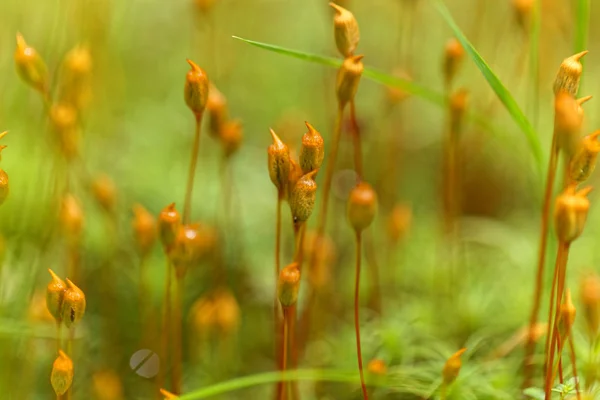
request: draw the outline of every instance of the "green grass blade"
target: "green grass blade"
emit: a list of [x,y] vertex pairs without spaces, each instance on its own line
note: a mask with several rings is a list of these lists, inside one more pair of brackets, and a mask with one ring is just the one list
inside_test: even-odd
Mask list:
[[473,61],[505,107],[515,122],[524,134],[535,159],[539,175],[541,176],[543,157],[541,145],[538,136],[530,122],[519,107],[515,100],[511,94],[466,37],[454,20],[448,9],[445,5],[442,0],[432,0],[443,18],[450,27],[456,37],[461,43],[469,56]]
[[[269,372],[238,378],[217,384],[180,396],[179,400],[196,400],[203,399],[242,389],[260,385],[275,383],[279,381],[320,381],[350,383],[360,383],[360,378],[357,372],[352,372],[333,370],[291,370],[283,372]],[[378,380],[370,383],[370,385],[385,386],[385,381]]]

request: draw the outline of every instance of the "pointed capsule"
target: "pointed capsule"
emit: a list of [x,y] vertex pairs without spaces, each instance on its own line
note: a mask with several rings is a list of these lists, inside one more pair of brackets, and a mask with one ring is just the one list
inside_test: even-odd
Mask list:
[[114,211],[116,204],[116,188],[113,180],[109,176],[105,174],[100,174],[92,183],[92,192],[96,201],[101,207],[105,212],[111,213]]
[[373,188],[366,182],[361,182],[353,188],[348,198],[347,209],[348,219],[353,229],[358,233],[369,227],[373,220],[377,211],[377,195]]
[[596,164],[598,155],[600,152],[600,141],[597,140],[600,135],[600,129],[586,136],[582,139],[581,144],[571,161],[569,170],[571,180],[578,183],[586,181],[594,171]]
[[156,222],[154,216],[150,213],[140,204],[136,204],[133,208],[134,218],[132,225],[136,247],[139,253],[142,257],[146,256],[152,249],[156,240],[157,236]]
[[315,170],[319,169],[324,158],[324,141],[319,132],[313,128],[313,126],[307,122],[305,123],[309,131],[302,136],[302,145],[299,159],[302,170],[305,174]]
[[242,144],[243,138],[243,127],[241,121],[236,120],[225,122],[222,126],[220,134],[220,141],[222,145],[224,156],[228,158],[235,154]]
[[62,350],[59,350],[59,354],[53,364],[51,375],[51,384],[57,396],[61,396],[65,394],[72,385],[74,373],[73,362]]
[[226,123],[228,119],[227,101],[225,97],[217,88],[214,84],[210,83],[209,86],[209,91],[206,108],[208,115],[208,119],[209,133],[215,138],[219,138],[223,127]]
[[312,213],[316,199],[317,185],[314,178],[318,170],[315,170],[302,176],[295,184],[290,196],[289,201],[290,208],[294,222],[298,223],[307,221]]
[[587,197],[592,188],[586,187],[578,191],[574,185],[570,185],[563,193],[557,197],[555,205],[554,214],[555,229],[559,240],[565,243],[570,243],[580,236],[584,228],[590,205],[589,199]]
[[183,279],[188,269],[197,266],[203,259],[209,255],[216,245],[216,233],[210,228],[200,224],[190,224],[180,226],[172,246],[169,252],[169,257],[175,268],[177,277]]
[[555,94],[561,92],[565,92],[569,94],[574,98],[577,94],[582,73],[583,67],[580,61],[582,57],[586,55],[589,51],[584,51],[571,56],[563,60],[560,66],[556,76],[553,89]]
[[329,5],[335,10],[334,21],[334,35],[337,48],[343,57],[348,57],[352,56],[358,44],[360,37],[359,27],[355,17],[350,11],[334,3],[330,2]]
[[583,121],[583,115],[582,110],[576,99],[566,92],[559,92],[555,97],[555,119],[554,124],[557,143],[558,148],[562,151],[569,157],[575,154],[580,143],[580,134]]
[[446,86],[450,86],[455,77],[459,67],[464,57],[465,53],[464,49],[459,41],[455,38],[450,38],[446,43],[444,53],[444,57],[443,68],[444,78]]
[[61,318],[67,327],[71,327],[77,324],[81,320],[85,313],[86,305],[86,299],[82,290],[80,289],[68,279],[66,280],[67,288],[65,291],[61,311]]
[[588,274],[582,279],[580,293],[581,291],[581,303],[583,306],[583,312],[589,336],[592,340],[598,337],[600,330],[600,277],[596,274]]
[[175,207],[175,203],[172,203],[159,212],[158,223],[159,236],[164,249],[168,252],[172,245],[175,239],[181,225],[181,216]]
[[208,101],[209,85],[209,81],[206,72],[191,60],[186,59],[192,69],[186,74],[186,78],[184,88],[184,97],[185,101],[188,106],[196,116],[197,118],[203,114]]
[[565,299],[561,305],[559,311],[559,316],[558,327],[560,336],[564,341],[566,338],[570,333],[575,320],[576,314],[576,310],[573,304],[570,290],[566,288]]
[[347,103],[353,101],[359,85],[364,68],[362,61],[363,55],[358,55],[356,56],[351,56],[346,58],[338,71],[336,87],[336,93],[339,107],[341,108],[345,107]]
[[443,368],[442,373],[443,383],[447,386],[451,384],[455,381],[459,374],[462,366],[461,356],[466,350],[464,347],[451,356],[447,360]]
[[21,34],[17,32],[16,39],[17,46],[14,54],[14,58],[18,73],[24,81],[38,91],[45,93],[48,89],[48,70],[43,60],[34,48],[29,46]]
[[397,243],[405,238],[410,230],[412,222],[412,208],[406,204],[401,204],[401,203],[394,206],[390,214],[387,225],[388,237],[392,243]]
[[68,239],[73,242],[78,242],[81,238],[81,233],[83,229],[84,219],[82,208],[78,200],[71,194],[66,194],[62,201],[60,215],[60,221],[62,229],[67,238]]
[[281,194],[284,193],[289,177],[290,169],[290,158],[288,146],[282,142],[272,128],[270,131],[274,143],[270,145],[267,150],[268,154],[268,163],[269,175],[271,180]]
[[48,270],[53,280],[47,285],[46,292],[46,306],[51,315],[53,316],[57,323],[60,323],[62,318],[62,306],[64,298],[64,294],[67,288],[67,286],[64,281],[57,276],[50,268]]
[[298,263],[292,263],[281,270],[279,275],[277,287],[278,298],[283,308],[292,307],[297,301],[300,283],[300,272],[298,268]]

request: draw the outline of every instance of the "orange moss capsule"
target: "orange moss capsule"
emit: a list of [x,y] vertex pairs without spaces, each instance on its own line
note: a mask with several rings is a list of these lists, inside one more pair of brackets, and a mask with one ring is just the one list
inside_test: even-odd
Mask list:
[[314,129],[312,125],[305,121],[305,123],[309,131],[302,136],[302,146],[299,159],[302,170],[305,174],[315,170],[319,169],[324,158],[324,140],[318,131]]
[[191,69],[186,75],[184,90],[184,98],[188,106],[197,117],[203,114],[208,101],[209,85],[209,81],[206,72],[191,60],[187,59],[187,61],[191,67]]
[[569,243],[578,238],[581,234],[584,228],[590,205],[589,199],[586,197],[592,189],[591,187],[584,188],[576,192],[576,187],[571,184],[563,193],[557,197],[554,212],[555,229],[559,240],[565,243]]
[[220,139],[223,149],[224,155],[228,158],[235,154],[242,144],[243,140],[243,127],[241,121],[237,120],[229,121],[223,124],[220,135]]
[[268,156],[268,166],[270,179],[276,187],[280,193],[284,193],[289,178],[290,170],[290,158],[288,146],[283,142],[271,128],[270,132],[273,139],[273,144],[270,145],[267,150]]
[[77,324],[84,316],[86,307],[86,299],[83,291],[76,286],[68,279],[66,280],[67,288],[65,291],[61,309],[61,318],[67,327],[71,327]]
[[50,314],[53,316],[57,323],[60,323],[62,319],[62,303],[63,305],[65,291],[67,290],[67,286],[64,281],[57,276],[50,268],[48,270],[53,280],[47,285],[46,294],[46,306]]
[[97,202],[102,208],[106,212],[110,213],[114,212],[116,203],[116,189],[115,185],[113,181],[109,176],[105,174],[100,174],[92,183],[92,190],[94,197]]
[[357,46],[360,39],[359,27],[356,19],[352,13],[346,9],[334,3],[330,2],[329,5],[335,10],[334,21],[334,35],[337,48],[343,57],[349,57],[353,55],[353,53]]
[[281,269],[279,276],[277,288],[278,298],[283,308],[292,307],[297,301],[300,283],[300,272],[298,268],[298,263],[293,263]]
[[202,297],[195,301],[190,310],[190,318],[191,324],[197,333],[201,335],[207,335],[217,324],[217,318],[216,316],[217,308],[215,303],[213,293]]
[[306,222],[312,213],[316,199],[316,195],[317,185],[314,178],[318,170],[314,170],[302,176],[295,184],[290,197],[289,202],[290,208],[294,222]]
[[442,373],[443,383],[447,386],[453,383],[457,378],[460,372],[462,366],[461,355],[467,350],[464,348],[458,351],[451,356],[446,362],[443,368]]
[[81,234],[83,229],[84,219],[82,208],[78,200],[71,194],[66,194],[62,201],[60,216],[60,220],[63,231],[68,239],[73,242],[79,242],[81,238]]
[[176,237],[181,225],[181,216],[175,207],[175,203],[171,203],[160,212],[158,219],[158,229],[161,242],[165,250],[170,249]]
[[94,390],[97,400],[124,400],[123,387],[119,375],[115,372],[111,370],[103,370],[105,371],[100,371],[93,374],[92,378]]
[[393,207],[388,220],[387,228],[388,236],[391,242],[397,243],[406,237],[411,228],[412,222],[412,211],[411,207],[405,204],[398,204]]
[[209,134],[215,138],[220,137],[223,125],[228,121],[228,115],[227,102],[225,97],[217,88],[214,84],[210,83],[209,86],[209,91],[206,108],[208,115]]
[[582,73],[583,67],[580,61],[582,57],[586,55],[589,51],[584,51],[564,59],[560,66],[556,76],[553,89],[555,94],[561,92],[565,92],[569,94],[574,98],[577,94]]
[[570,179],[578,183],[586,181],[594,171],[596,164],[598,155],[600,152],[600,142],[597,140],[600,135],[600,129],[584,137],[582,140],[578,150],[573,157],[570,164]]
[[9,194],[9,178],[7,172],[2,169],[0,169],[0,205],[4,203]]
[[43,60],[34,48],[29,46],[21,34],[17,32],[16,39],[17,45],[14,57],[18,73],[24,81],[35,89],[41,92],[46,92],[48,88],[48,71],[46,65]]
[[370,373],[374,375],[381,376],[385,376],[387,373],[387,367],[384,361],[380,359],[372,359],[368,364],[367,368]]
[[156,222],[154,217],[140,204],[137,204],[133,206],[134,218],[132,225],[136,247],[141,256],[145,256],[150,252],[156,240],[157,236]]
[[370,226],[375,216],[377,209],[377,195],[373,188],[366,182],[361,182],[353,188],[349,195],[347,209],[348,219],[354,230],[358,233]]
[[445,82],[448,87],[453,80],[464,57],[465,53],[464,49],[461,44],[459,40],[455,38],[452,38],[447,41],[445,46],[443,68]]
[[216,324],[222,334],[227,335],[231,335],[238,331],[240,320],[240,309],[237,301],[233,294],[229,291],[224,289],[218,291],[214,299]]
[[57,395],[60,396],[64,395],[72,385],[74,373],[73,363],[69,357],[61,350],[59,350],[59,354],[53,364],[51,375],[51,383],[54,390]]
[[580,143],[580,135],[583,119],[583,114],[579,105],[575,99],[569,94],[565,92],[559,92],[555,97],[555,121],[554,121],[557,144],[560,150],[564,151],[569,158],[576,152]]
[[584,276],[581,283],[581,297],[584,316],[587,327],[588,333],[591,339],[595,339],[598,335],[600,330],[600,277],[595,273]]
[[468,96],[469,94],[467,90],[462,88],[453,93],[450,99],[450,113],[451,127],[453,132],[457,132],[460,130],[468,103]]
[[576,314],[576,309],[573,304],[570,290],[566,288],[565,298],[564,302],[560,305],[558,326],[560,337],[566,340],[566,338],[570,333],[575,320]]
[[62,132],[67,131],[73,129],[77,126],[77,122],[78,118],[76,109],[68,104],[64,103],[56,103],[51,106],[49,113],[50,120],[54,129],[58,132]]
[[336,92],[339,107],[342,108],[346,106],[348,102],[353,101],[359,85],[364,68],[362,61],[363,55],[347,57],[338,71],[337,77]]
[[176,274],[178,278],[183,278],[188,269],[197,265],[214,249],[216,242],[216,235],[213,230],[201,224],[197,224],[182,225],[179,229],[170,251],[169,256],[176,270]]
[[62,64],[60,80],[59,84],[60,90],[60,99],[65,102],[80,110],[87,106],[91,98],[91,79],[93,64],[92,57],[88,47],[82,45],[78,45],[68,52]]

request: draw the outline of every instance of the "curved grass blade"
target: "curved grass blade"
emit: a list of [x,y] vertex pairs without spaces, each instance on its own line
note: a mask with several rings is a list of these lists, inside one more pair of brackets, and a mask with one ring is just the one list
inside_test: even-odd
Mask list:
[[[447,103],[446,97],[439,92],[408,80],[396,77],[369,67],[365,67],[362,75],[371,80],[384,85],[397,88],[442,107],[446,107]],[[299,59],[332,67],[338,67],[343,63],[341,59],[314,54],[265,43],[255,41],[235,36],[232,37],[236,39],[257,47],[270,51]],[[483,129],[499,137],[504,136],[502,131],[493,126],[485,116],[471,111],[467,116],[470,120]],[[533,133],[534,141],[528,141],[532,151],[535,156],[538,167],[541,159],[541,152],[537,136]],[[529,125],[530,130],[533,132],[533,128]]]
[[530,122],[524,114],[511,94],[466,37],[454,20],[448,9],[445,5],[442,0],[432,0],[442,17],[450,27],[456,37],[461,43],[465,50],[496,94],[520,129],[525,135],[536,162],[537,172],[541,177],[543,158],[541,146],[538,136]]
[[[283,381],[320,381],[350,383],[359,383],[360,379],[357,372],[350,372],[334,370],[291,370],[283,372],[269,372],[243,377],[220,383],[180,396],[179,400],[196,400],[203,399],[246,388]],[[369,383],[370,385],[381,386],[385,386],[385,381],[377,380]]]

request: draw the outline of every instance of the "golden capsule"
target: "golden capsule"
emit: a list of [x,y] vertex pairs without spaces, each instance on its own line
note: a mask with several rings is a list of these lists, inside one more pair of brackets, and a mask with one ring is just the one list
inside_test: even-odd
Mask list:
[[16,37],[17,47],[14,54],[14,58],[18,73],[24,81],[38,91],[45,93],[48,89],[48,71],[46,65],[43,60],[34,48],[28,45],[21,34],[17,33]]
[[49,273],[51,274],[52,280],[47,286],[46,293],[46,306],[51,315],[53,316],[57,323],[60,323],[62,319],[62,306],[64,298],[64,294],[67,288],[67,286],[64,281],[57,276],[51,269],[48,269]]
[[528,30],[530,19],[534,5],[534,0],[512,0],[513,10],[516,22],[523,30]]
[[152,214],[150,214],[141,204],[137,204],[133,207],[134,217],[132,225],[136,247],[141,256],[146,256],[152,249],[157,237],[156,221]]
[[184,86],[184,98],[188,106],[196,116],[198,119],[203,113],[208,102],[209,82],[206,72],[191,60],[187,59],[191,69],[186,75],[185,85]]
[[347,209],[348,219],[354,230],[358,233],[369,227],[373,220],[377,211],[377,195],[373,188],[366,182],[361,182],[353,188],[349,195]]
[[168,252],[174,242],[181,225],[181,216],[175,207],[175,203],[172,203],[159,212],[158,223],[159,236],[164,249]]
[[51,106],[49,113],[49,117],[53,127],[57,132],[62,132],[73,129],[77,126],[78,115],[76,109],[68,104],[64,103],[56,103]]
[[317,185],[314,178],[318,170],[314,170],[302,176],[295,184],[289,199],[289,204],[293,219],[295,223],[307,221],[312,213],[316,199],[316,195]]
[[214,300],[216,323],[221,333],[225,335],[230,335],[238,331],[240,320],[240,308],[236,299],[230,291],[222,289],[218,291]]
[[101,207],[105,212],[111,213],[114,211],[116,204],[116,188],[113,180],[109,176],[105,174],[100,174],[92,183],[92,192],[96,201]]
[[598,130],[589,135],[585,136],[582,140],[578,150],[573,157],[570,164],[570,179],[578,183],[586,181],[594,171],[596,164],[598,155],[600,152],[600,142],[597,140],[600,135],[600,130]]
[[233,121],[229,121],[224,123],[221,128],[220,139],[223,148],[224,156],[228,158],[235,154],[241,146],[243,141],[243,126],[239,120],[235,120]]
[[300,283],[300,272],[298,268],[298,263],[293,263],[281,269],[279,276],[277,288],[278,298],[283,308],[292,307],[297,301]]
[[64,395],[72,385],[74,373],[73,363],[69,357],[60,349],[59,355],[54,362],[51,374],[51,384],[55,392],[59,396]]
[[462,124],[467,107],[468,103],[468,97],[469,93],[466,89],[462,88],[453,93],[450,99],[450,120],[451,124],[452,132],[459,132]]
[[350,102],[354,100],[364,68],[362,61],[363,55],[347,57],[338,71],[336,87],[336,93],[339,107],[343,108]]
[[309,131],[302,136],[302,145],[299,159],[302,170],[304,174],[311,172],[311,171],[319,169],[323,161],[325,153],[324,152],[324,141],[320,133],[316,130],[307,121],[305,123]]
[[449,86],[453,80],[464,57],[465,53],[464,49],[461,44],[459,40],[455,38],[450,38],[446,43],[444,53],[444,58],[443,69],[445,82],[446,86]]
[[7,172],[2,169],[0,169],[0,205],[4,203],[9,194],[9,178]]
[[558,148],[562,151],[569,157],[575,154],[580,143],[580,135],[583,119],[583,115],[581,108],[576,99],[566,92],[559,92],[555,97],[555,132]]
[[216,245],[216,235],[214,231],[206,226],[199,224],[189,224],[180,226],[172,246],[169,252],[169,257],[175,268],[177,277],[183,278],[188,269],[194,267],[200,263],[203,259],[209,255]]
[[580,61],[582,57],[586,55],[589,51],[584,51],[571,56],[563,60],[560,66],[556,76],[553,89],[555,94],[562,92],[567,92],[570,96],[575,97],[577,94],[581,77],[583,71],[583,67]]
[[329,5],[335,10],[334,21],[334,35],[337,48],[343,57],[349,57],[353,55],[353,53],[357,46],[360,39],[359,27],[355,17],[350,11],[334,3],[329,2]]
[[87,46],[78,45],[68,52],[62,64],[60,80],[59,84],[60,90],[60,99],[65,102],[80,110],[86,106],[89,102],[91,97],[91,82],[93,63],[91,54]]
[[78,200],[71,194],[66,194],[62,201],[60,215],[60,221],[62,229],[68,239],[74,242],[79,242],[81,238],[81,234],[83,229],[84,219],[82,208]]
[[214,300],[214,296],[211,292],[210,294],[202,297],[195,301],[190,310],[190,317],[191,323],[197,333],[201,335],[207,335],[217,324],[217,308]]
[[554,214],[555,229],[559,240],[565,243],[570,243],[579,237],[583,231],[590,205],[589,199],[587,197],[592,188],[587,187],[577,191],[575,186],[571,185],[560,195],[557,198],[555,203]]
[[210,83],[209,87],[209,91],[206,108],[208,115],[209,134],[215,138],[219,138],[223,127],[228,119],[227,101],[224,95],[218,90],[214,84]]
[[407,204],[398,204],[393,207],[388,220],[387,228],[388,236],[391,242],[396,243],[406,238],[411,228],[412,222],[412,209]]
[[464,348],[458,351],[448,358],[443,368],[442,373],[443,383],[447,386],[451,384],[455,381],[459,374],[462,366],[461,355],[467,350]]
[[387,373],[387,367],[384,361],[380,359],[372,359],[368,364],[367,369],[371,374],[379,376],[385,376]]
[[86,308],[86,299],[83,291],[76,286],[68,279],[66,280],[67,288],[65,291],[61,309],[61,318],[67,327],[71,327],[77,324],[84,316]]
[[565,299],[561,305],[559,311],[559,317],[558,326],[560,337],[566,340],[566,338],[570,333],[575,320],[576,314],[576,309],[573,304],[570,290],[566,288]]
[[280,194],[284,193],[289,178],[290,170],[290,158],[288,146],[283,142],[271,128],[270,132],[273,139],[273,144],[270,145],[267,150],[268,156],[268,163],[269,175],[271,180],[278,190]]

